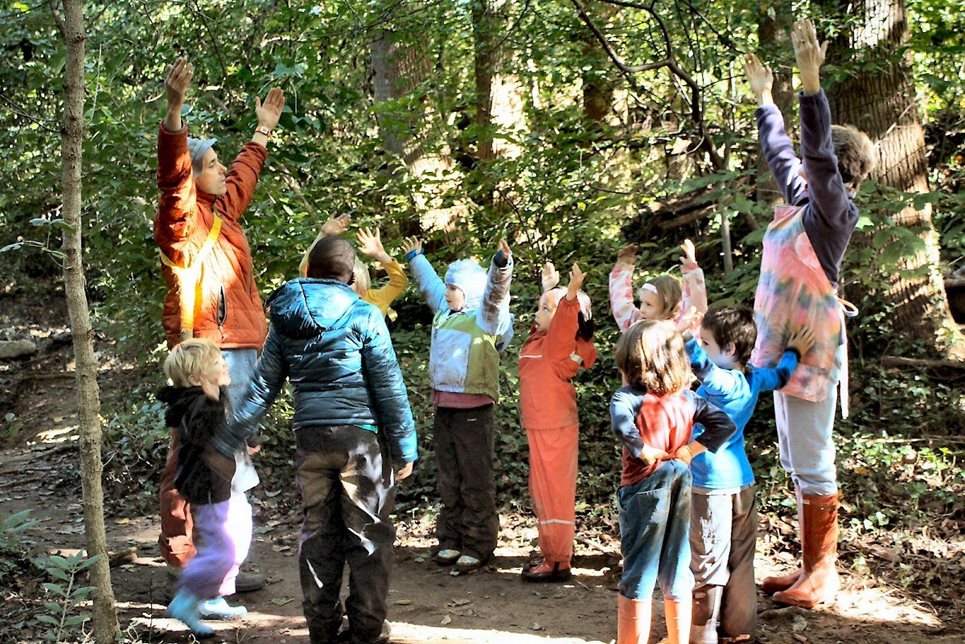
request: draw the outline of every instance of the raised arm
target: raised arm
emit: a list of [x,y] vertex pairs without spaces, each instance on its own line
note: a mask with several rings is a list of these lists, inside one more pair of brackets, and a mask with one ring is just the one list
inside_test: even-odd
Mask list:
[[715,365],[709,358],[701,346],[699,340],[691,336],[685,343],[685,348],[693,371],[696,377],[711,394],[725,396],[729,395],[738,390],[741,385],[739,375],[732,370],[723,369]]
[[565,294],[557,304],[557,308],[547,331],[546,340],[543,345],[546,357],[553,362],[558,374],[565,378],[570,378],[575,375],[580,365],[571,358],[576,350],[576,335],[579,326],[578,317],[580,310],[578,296],[586,275],[577,264],[573,264],[570,274],[570,280]]
[[375,228],[374,233],[368,229],[363,229],[358,232],[356,237],[359,251],[363,254],[379,261],[388,274],[389,279],[387,284],[377,289],[369,289],[367,299],[381,310],[383,315],[387,312],[393,301],[399,297],[408,285],[409,281],[401,265],[386,252],[381,242],[379,230]]
[[418,456],[416,431],[402,375],[383,316],[374,309],[370,309],[363,332],[362,365],[366,381],[378,415],[380,431],[384,432],[391,448],[393,460],[401,464],[413,463]]
[[447,306],[445,296],[446,286],[422,252],[422,242],[413,236],[405,240],[403,244],[403,252],[411,270],[416,283],[421,293],[434,313],[443,307]]
[[849,235],[857,218],[857,212],[853,210],[848,191],[841,176],[831,137],[831,115],[827,98],[820,86],[820,68],[825,58],[827,43],[819,43],[813,23],[809,19],[794,22],[791,35],[800,76],[802,91],[799,96],[801,127],[801,149],[810,198],[810,210],[828,230],[847,230]]
[[791,205],[800,205],[806,197],[806,183],[800,175],[801,162],[798,158],[786,131],[783,117],[774,102],[771,91],[773,80],[771,70],[762,64],[755,54],[747,54],[744,61],[745,69],[751,88],[755,95],[758,107],[755,113],[759,132],[759,143],[772,174],[786,202]]
[[323,225],[316,237],[305,252],[299,265],[299,276],[306,277],[309,264],[309,257],[316,244],[324,237],[339,236],[347,230],[351,223],[351,216],[347,214],[343,214],[336,217],[331,218]]
[[511,338],[511,334],[507,339],[506,334],[512,327],[512,317],[509,310],[511,281],[514,265],[511,250],[506,240],[501,240],[492,260],[485,289],[480,307],[477,312],[477,324],[486,332],[495,335],[503,336],[502,342],[504,347]]
[[687,239],[681,246],[683,254],[680,259],[683,281],[681,315],[685,314],[693,309],[701,316],[707,312],[708,306],[706,287],[704,273],[696,261],[695,252],[695,247],[691,240]]
[[187,130],[181,118],[185,95],[193,75],[193,68],[186,58],[180,58],[169,69],[165,82],[165,90],[167,98],[167,111],[158,135],[158,158],[157,181],[160,192],[159,208],[154,227],[155,238],[162,251],[175,262],[181,261],[178,243],[193,234],[198,212],[191,160],[187,147]]
[[245,144],[240,154],[232,164],[225,181],[226,193],[218,199],[217,206],[220,212],[230,218],[239,219],[244,213],[253,198],[254,190],[267,155],[267,146],[269,137],[277,124],[285,104],[284,92],[278,88],[274,88],[269,91],[263,104],[257,95],[255,99],[255,111],[258,124],[250,142]]
[[620,332],[625,332],[632,324],[640,319],[639,310],[634,303],[632,280],[636,257],[636,248],[632,246],[625,246],[618,254],[617,261],[609,276],[609,295],[611,310]]

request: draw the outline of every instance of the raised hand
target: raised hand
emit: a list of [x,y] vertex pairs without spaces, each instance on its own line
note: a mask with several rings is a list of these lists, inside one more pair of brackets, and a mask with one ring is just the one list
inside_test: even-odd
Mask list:
[[544,293],[556,287],[560,281],[560,275],[553,263],[548,261],[543,266],[541,272],[541,280],[542,292]]
[[689,333],[694,333],[702,322],[703,314],[698,311],[697,307],[691,306],[689,310],[678,318],[675,324],[676,331],[681,334]]
[[687,238],[681,245],[681,249],[684,255],[679,258],[680,259],[682,270],[687,271],[692,271],[699,267],[698,266],[695,256],[695,247],[692,241]]
[[402,250],[403,254],[406,255],[414,250],[419,254],[423,253],[423,249],[421,240],[414,236],[403,239]]
[[498,244],[497,249],[498,251],[502,252],[503,256],[508,260],[511,256],[511,250],[507,240],[501,239]]
[[793,25],[791,31],[791,38],[797,62],[803,93],[808,94],[816,94],[820,92],[820,69],[826,57],[827,42],[819,43],[814,25],[811,20],[805,19],[796,21]]
[[351,216],[347,214],[343,214],[330,219],[322,226],[321,231],[322,236],[327,237],[332,237],[339,236],[345,233],[351,224],[352,220]]
[[786,348],[796,350],[802,358],[808,353],[815,343],[815,335],[812,329],[808,327],[802,327],[794,332],[788,340]]
[[356,236],[358,247],[360,252],[375,259],[380,262],[385,263],[390,262],[391,258],[386,253],[380,239],[380,231],[376,228],[373,233],[369,228],[359,230]]
[[618,253],[617,258],[617,263],[622,263],[630,266],[634,266],[637,260],[638,249],[636,245],[631,244],[623,247]]
[[759,106],[773,104],[772,92],[773,82],[773,75],[771,71],[767,66],[763,65],[755,54],[747,54],[744,58],[744,68],[751,88],[757,100]]
[[193,75],[193,66],[187,59],[182,57],[177,60],[169,69],[165,81],[165,91],[168,105],[168,109],[164,125],[169,131],[180,131],[182,127],[181,118],[181,112],[184,102],[186,92],[191,83]]
[[256,104],[255,109],[259,127],[269,130],[273,130],[277,125],[285,104],[284,91],[278,88],[272,88],[266,97],[263,104],[257,95],[255,98]]
[[577,263],[574,263],[571,269],[569,277],[569,283],[567,289],[567,299],[572,300],[576,298],[585,280],[586,274],[582,271]]

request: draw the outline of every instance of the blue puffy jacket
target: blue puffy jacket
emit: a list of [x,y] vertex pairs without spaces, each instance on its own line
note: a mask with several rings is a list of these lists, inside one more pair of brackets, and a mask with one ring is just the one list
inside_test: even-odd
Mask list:
[[301,278],[287,282],[269,298],[271,328],[253,378],[234,416],[235,431],[246,435],[256,429],[288,377],[294,388],[294,431],[313,426],[354,425],[384,433],[388,440],[394,460],[408,463],[417,459],[417,442],[414,423],[401,373],[382,313],[374,306],[361,300],[347,285],[332,279]]

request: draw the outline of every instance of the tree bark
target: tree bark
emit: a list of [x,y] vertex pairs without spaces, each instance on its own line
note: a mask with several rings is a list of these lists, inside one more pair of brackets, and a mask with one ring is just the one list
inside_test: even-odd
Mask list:
[[93,587],[93,629],[95,641],[99,644],[114,642],[119,634],[119,627],[114,607],[103,508],[101,445],[100,404],[97,382],[97,364],[93,348],[93,334],[85,290],[86,282],[83,265],[81,207],[82,187],[81,177],[84,128],[84,84],[85,32],[83,0],[63,0],[64,14],[62,18],[55,0],[51,0],[51,7],[65,40],[67,51],[64,88],[65,98],[62,147],[62,171],[63,217],[68,226],[64,233],[63,248],[65,255],[64,282],[75,356],[78,398],[83,507],[88,556],[100,556],[91,569]]
[[[829,46],[829,54],[838,64],[849,67],[849,75],[827,91],[835,123],[854,125],[868,134],[877,145],[879,157],[873,177],[881,184],[903,191],[919,193],[928,192],[927,153],[908,53],[904,51],[909,35],[904,0],[823,0],[823,4],[853,18],[853,26]],[[914,230],[924,243],[924,250],[900,261],[901,272],[890,275],[886,296],[896,307],[896,328],[904,329],[914,337],[932,343],[940,353],[965,357],[965,345],[951,315],[941,276],[938,236],[933,224],[930,204],[920,209],[909,207],[892,216],[895,224]]]
[[[458,221],[466,217],[468,210],[466,203],[446,201],[446,193],[458,192],[459,183],[448,146],[442,145],[439,150],[432,150],[428,144],[437,115],[427,96],[409,103],[415,107],[383,111],[379,120],[384,149],[402,158],[409,173],[417,181],[417,188],[410,193],[419,219],[419,228],[423,231],[438,229],[448,231],[454,229]],[[396,100],[409,95],[426,79],[430,71],[428,52],[396,41],[394,32],[384,31],[372,42],[370,59],[373,75],[373,93],[376,104]]]

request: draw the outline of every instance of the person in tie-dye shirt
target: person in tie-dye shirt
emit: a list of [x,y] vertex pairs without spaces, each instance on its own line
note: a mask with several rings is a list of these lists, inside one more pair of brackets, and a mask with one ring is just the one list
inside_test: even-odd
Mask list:
[[827,44],[819,44],[813,24],[805,20],[794,23],[791,35],[800,75],[801,160],[796,154],[771,94],[772,74],[753,54],[746,57],[745,68],[759,106],[756,112],[761,148],[787,205],[778,207],[764,237],[761,274],[755,298],[755,315],[759,333],[750,363],[756,368],[776,366],[789,335],[803,326],[814,330],[815,346],[805,354],[786,386],[774,394],[781,464],[795,482],[802,549],[802,567],[789,575],[764,579],[762,586],[779,603],[809,608],[834,599],[839,586],[836,569],[837,513],[839,501],[832,434],[839,381],[842,385],[842,413],[846,415],[846,341],[844,333],[845,304],[836,297],[840,266],[859,214],[851,198],[874,166],[875,150],[867,136],[851,127],[832,126],[828,102],[819,82]]

